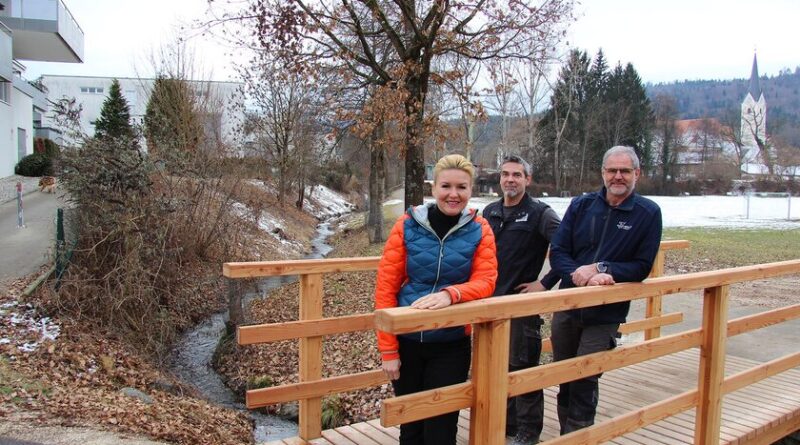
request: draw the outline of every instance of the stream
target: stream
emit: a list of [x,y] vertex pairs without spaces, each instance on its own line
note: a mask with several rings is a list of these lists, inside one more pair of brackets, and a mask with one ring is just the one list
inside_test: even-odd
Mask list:
[[[253,432],[255,443],[261,443],[296,436],[298,432],[297,424],[288,420],[254,411],[249,411],[239,399],[223,382],[211,365],[212,358],[218,343],[224,332],[228,314],[227,310],[213,315],[183,335],[170,358],[170,370],[185,383],[194,386],[208,401],[230,408],[248,412],[256,424]],[[297,276],[281,276],[261,279],[257,284],[257,290],[244,294],[243,304],[246,309],[254,299],[263,298],[268,291],[297,280]],[[327,220],[317,226],[317,236],[311,241],[312,251],[305,259],[316,259],[325,257],[333,248],[326,243],[327,238],[334,233],[330,227],[332,220]]]

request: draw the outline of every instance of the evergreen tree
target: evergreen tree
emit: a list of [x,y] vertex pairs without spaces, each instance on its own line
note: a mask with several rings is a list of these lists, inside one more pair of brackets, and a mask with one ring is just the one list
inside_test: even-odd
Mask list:
[[134,129],[130,122],[130,109],[127,101],[122,94],[120,85],[117,79],[113,79],[108,96],[104,102],[101,111],[100,117],[94,122],[95,126],[95,138],[133,138],[135,134]]
[[203,135],[203,130],[201,120],[196,108],[196,101],[194,91],[186,80],[159,76],[155,80],[150,98],[147,105],[144,120],[144,129],[150,154],[159,154],[163,158],[172,158],[181,154],[196,151]]

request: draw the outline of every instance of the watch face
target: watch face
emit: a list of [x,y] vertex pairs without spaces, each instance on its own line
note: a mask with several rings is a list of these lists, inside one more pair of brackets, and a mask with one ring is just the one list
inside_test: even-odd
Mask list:
[[598,262],[596,268],[599,273],[604,273],[607,271],[607,267],[605,263],[601,262]]

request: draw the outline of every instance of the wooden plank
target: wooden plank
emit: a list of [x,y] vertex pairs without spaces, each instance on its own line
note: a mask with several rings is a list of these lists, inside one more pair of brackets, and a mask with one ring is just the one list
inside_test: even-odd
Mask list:
[[663,355],[669,354],[698,345],[701,339],[701,330],[696,329],[637,344],[625,345],[609,351],[600,352],[510,373],[509,378],[509,395],[514,396],[554,385],[626,366]]
[[336,431],[353,442],[360,445],[380,445],[380,443],[369,436],[359,431],[351,426],[343,426],[335,428]]
[[787,321],[800,318],[800,303],[790,306],[776,309],[756,314],[740,317],[729,321],[727,329],[727,336],[730,337]]
[[353,315],[312,320],[242,326],[237,328],[237,342],[241,345],[246,345],[309,337],[331,335],[358,331],[373,330],[374,320],[373,314],[357,314]]
[[352,445],[357,444],[339,432],[333,429],[329,429],[322,432],[322,437],[333,445]]
[[399,435],[400,433],[398,427],[385,427],[380,424],[380,419],[373,419],[366,422],[376,429],[377,429],[390,436],[398,440],[399,440]]
[[[618,331],[622,334],[629,334],[635,332],[643,331],[655,327],[659,327],[683,322],[683,313],[679,312],[674,312],[662,316],[646,319],[637,320],[626,323],[620,325]],[[542,340],[542,352],[552,352],[552,343],[550,338],[546,338]]]
[[472,378],[475,394],[475,399],[472,405],[470,420],[470,431],[469,442],[475,444],[501,445],[505,443],[506,408],[508,395],[508,360],[509,356],[510,320],[502,320],[473,325],[473,357]]
[[[300,276],[300,288],[299,319],[304,320],[318,319],[323,317],[323,283],[321,274],[309,274]],[[305,382],[319,381],[322,376],[322,337],[300,338],[299,351],[299,382]],[[321,436],[321,413],[322,401],[321,396],[299,400],[299,416],[298,421],[299,437],[308,440]]]
[[640,283],[623,283],[611,286],[585,287],[506,296],[502,298],[489,298],[448,307],[438,311],[421,311],[408,307],[382,309],[375,312],[376,329],[395,334],[484,322],[493,320],[517,317],[633,300],[660,294],[670,294],[696,289],[726,285],[743,281],[749,281],[796,273],[800,273],[800,259],[787,261],[727,269],[653,278]]
[[683,321],[683,313],[679,312],[675,312],[655,317],[633,321],[620,325],[618,332],[622,334],[628,334],[632,333],[668,325],[680,323]]
[[[647,298],[645,313],[645,319],[650,319],[656,317],[660,317],[662,314],[662,299],[661,295],[655,295]],[[664,275],[665,259],[665,252],[663,249],[659,249],[653,264],[649,277],[659,277]],[[651,327],[645,331],[644,339],[647,340],[658,338],[661,331],[659,327]]]
[[350,258],[337,258],[294,260],[249,262],[228,262],[223,264],[223,276],[230,278],[248,278],[272,276],[301,275],[362,271],[376,270],[380,257],[354,257]]
[[463,383],[391,398],[383,400],[381,407],[381,425],[386,426],[391,426],[423,419],[444,413],[455,411],[472,406],[474,398],[474,392],[472,382],[468,381]]
[[760,434],[755,435],[751,437],[729,442],[730,444],[743,445],[764,445],[771,444],[792,433],[800,430],[800,412],[796,412],[778,421],[775,425]]
[[[229,262],[223,263],[223,276],[230,278],[245,278],[271,276],[298,275],[321,273],[347,272],[376,270],[381,257],[367,257],[333,258],[299,260],[244,262]],[[669,240],[660,242],[660,250],[672,250],[688,248],[690,243],[685,240]]]
[[712,444],[719,444],[719,435],[722,407],[722,384],[724,380],[724,366],[725,366],[728,299],[728,285],[706,288],[704,292],[703,317],[703,337],[698,375],[699,402],[696,416],[695,445]]
[[722,387],[723,393],[729,393],[753,384],[761,380],[791,369],[800,366],[800,352],[776,359],[754,368],[744,371],[738,373],[725,379]]
[[661,402],[655,403],[615,418],[609,421],[596,424],[590,427],[567,434],[546,443],[554,445],[579,443],[584,444],[594,444],[604,442],[626,433],[633,432],[646,425],[650,424],[696,405],[699,393],[695,390],[678,395]]
[[385,432],[381,429],[378,429],[366,422],[354,424],[350,426],[380,445],[395,445],[399,441]]
[[246,391],[246,406],[251,409],[267,406],[273,404],[318,397],[377,386],[389,382],[384,373],[381,369],[354,374],[350,374],[318,380]]

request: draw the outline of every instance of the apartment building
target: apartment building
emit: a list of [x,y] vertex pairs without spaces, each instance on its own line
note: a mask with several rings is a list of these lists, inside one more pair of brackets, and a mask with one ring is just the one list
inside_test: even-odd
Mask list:
[[47,105],[45,93],[24,79],[24,61],[41,61],[75,63],[82,63],[84,59],[84,33],[62,0],[0,0],[0,178],[14,174],[14,167],[21,158],[33,152],[33,139],[37,131],[48,132],[41,124]]
[[[206,138],[214,143],[230,144],[234,142],[244,118],[243,96],[239,92],[243,84],[235,82],[201,81],[190,81],[189,84],[196,96],[196,101],[205,112],[204,121]],[[110,77],[43,75],[40,80],[47,91],[47,98],[52,101],[64,98],[75,99],[76,106],[80,106],[82,110],[80,117],[80,130],[84,135],[93,136],[95,132],[94,122],[100,117],[103,103],[108,96],[110,86],[114,78]],[[155,79],[117,77],[122,93],[130,108],[131,121],[135,124],[142,124]],[[42,122],[43,127],[56,128],[51,115],[47,115]]]

